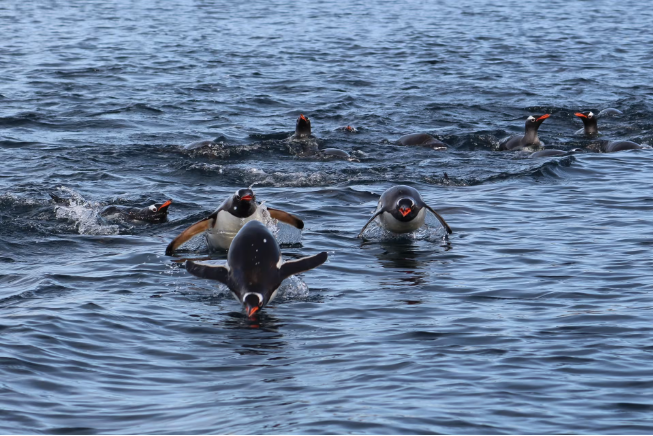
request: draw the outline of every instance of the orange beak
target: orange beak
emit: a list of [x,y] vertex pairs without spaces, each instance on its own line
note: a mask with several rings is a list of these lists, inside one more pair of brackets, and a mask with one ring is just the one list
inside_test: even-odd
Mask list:
[[172,200],[168,200],[158,208],[157,211],[159,211],[167,207],[171,204],[172,204]]
[[588,118],[587,115],[586,115],[582,113],[575,113],[575,116],[584,118]]
[[253,197],[250,195],[246,195],[241,198],[241,199],[247,201],[251,201]]
[[413,209],[409,208],[400,208],[399,211],[402,215],[404,217],[408,215],[411,211]]
[[550,117],[550,114],[547,114],[543,115],[536,119],[536,121],[539,121],[544,120]]
[[252,307],[247,307],[247,313],[248,317],[252,317],[254,314],[260,310],[260,307],[256,306]]
[[302,114],[300,114],[300,119],[306,121],[308,121],[306,117]]

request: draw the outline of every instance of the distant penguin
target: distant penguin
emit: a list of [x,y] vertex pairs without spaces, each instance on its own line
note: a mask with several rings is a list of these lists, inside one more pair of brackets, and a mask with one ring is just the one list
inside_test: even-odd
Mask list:
[[168,217],[168,207],[172,204],[172,200],[168,200],[161,204],[154,204],[144,208],[137,208],[112,205],[106,207],[100,212],[100,216],[111,219],[111,218],[115,218],[132,221],[142,221],[152,223],[159,223],[166,222]]
[[545,114],[540,116],[530,116],[526,119],[525,126],[525,134],[512,136],[499,144],[499,150],[512,150],[532,145],[537,146],[541,146],[543,145],[539,139],[538,134],[538,129],[544,120],[550,117],[550,114]]
[[[250,189],[240,189],[226,199],[216,211],[208,217],[192,225],[173,240],[167,247],[165,253],[170,256],[182,244],[200,233],[205,232],[208,245],[213,249],[228,249],[234,237],[247,222],[255,220],[263,221],[265,217],[261,208],[256,204],[254,192]],[[287,212],[267,207],[267,211],[271,217],[300,229],[304,227],[303,221]]]
[[211,266],[196,263],[190,260],[186,262],[186,269],[189,273],[198,277],[215,280],[227,285],[237,300],[244,305],[248,316],[252,316],[273,299],[282,281],[292,275],[313,269],[327,261],[327,252],[322,252],[316,255],[295,260],[284,262],[278,245],[274,237],[264,225],[257,221],[250,221],[242,227],[233,240],[228,255],[227,266]]
[[378,217],[379,222],[382,227],[387,230],[396,233],[407,233],[415,231],[424,225],[425,221],[426,210],[430,211],[439,221],[449,235],[453,232],[444,219],[434,210],[423,201],[418,191],[411,187],[403,185],[399,185],[390,188],[383,193],[378,202],[377,208],[373,216],[367,222],[358,235],[359,239],[369,224]]
[[312,136],[310,119],[302,114],[301,113],[296,122],[295,133],[291,138],[297,140],[305,139]]
[[438,140],[432,136],[428,134],[422,133],[416,134],[411,134],[403,136],[396,141],[396,144],[402,146],[414,146],[427,147],[439,150],[446,150],[448,146],[443,142]]
[[584,129],[582,129],[582,133],[586,135],[596,135],[599,133],[598,128],[598,123],[597,125],[598,117],[591,111],[583,113],[579,112],[573,114],[580,118],[584,125]]
[[345,126],[341,127],[340,127],[335,130],[343,131],[349,133],[358,133],[358,130],[354,127],[350,125]]

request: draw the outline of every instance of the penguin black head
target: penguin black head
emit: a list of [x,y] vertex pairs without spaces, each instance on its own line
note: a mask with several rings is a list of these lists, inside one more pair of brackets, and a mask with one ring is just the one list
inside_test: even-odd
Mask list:
[[403,222],[407,222],[413,220],[417,215],[421,209],[421,207],[417,206],[413,198],[409,197],[403,197],[398,199],[394,207],[391,212],[394,218],[398,220]]
[[168,211],[168,207],[172,204],[172,200],[168,200],[161,204],[154,204],[141,210],[137,213],[135,218],[138,219],[151,222],[158,222],[167,220]]
[[263,305],[263,298],[262,294],[256,293],[245,293],[244,297],[242,302],[245,307],[248,317],[252,317],[255,313],[259,311]]
[[550,114],[543,114],[545,115],[537,116],[529,116],[526,120],[525,124],[526,130],[533,129],[537,130],[544,120],[550,117]]
[[580,118],[584,125],[584,134],[597,134],[598,132],[597,118],[599,117],[591,111],[582,113],[580,112],[575,113],[575,117],[576,116]]
[[311,124],[309,119],[302,114],[298,118],[296,123],[295,136],[298,137],[307,137],[311,135]]

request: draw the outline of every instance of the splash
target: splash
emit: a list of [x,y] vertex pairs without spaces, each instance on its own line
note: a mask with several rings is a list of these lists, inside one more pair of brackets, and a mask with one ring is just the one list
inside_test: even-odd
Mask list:
[[436,218],[430,213],[426,215],[424,225],[413,232],[400,234],[389,231],[380,226],[378,222],[378,218],[374,220],[362,234],[362,238],[366,240],[386,242],[391,241],[419,241],[440,242],[447,238],[446,231]]
[[92,203],[86,200],[77,192],[67,187],[61,186],[56,190],[62,194],[59,198],[55,199],[57,203],[54,209],[56,218],[61,219],[65,219],[73,222],[79,234],[84,235],[112,235],[119,234],[119,226],[102,224],[100,218],[101,205],[98,203]]

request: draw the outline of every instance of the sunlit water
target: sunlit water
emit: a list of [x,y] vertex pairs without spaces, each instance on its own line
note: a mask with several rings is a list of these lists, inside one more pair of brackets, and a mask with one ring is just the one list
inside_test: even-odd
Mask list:
[[[0,433],[651,433],[653,403],[652,278],[653,149],[530,160],[525,153],[494,151],[502,137],[521,132],[527,115],[551,113],[539,131],[546,145],[567,150],[592,144],[574,132],[582,125],[573,112],[614,107],[624,114],[598,121],[604,139],[623,139],[652,145],[653,12],[640,2],[409,1],[309,3],[177,1],[121,2],[9,2],[0,5],[0,284]],[[307,223],[301,237],[282,225],[276,229],[286,259],[329,251],[329,262],[283,284],[279,297],[251,322],[223,285],[189,276],[175,257],[164,256],[165,247],[180,231],[211,213],[235,189],[252,185],[260,201],[300,216]],[[410,184],[447,220],[454,232],[447,239],[435,220],[417,234],[396,238],[371,225],[365,239],[355,238],[375,208],[379,194],[394,184]],[[169,223],[157,225],[106,221],[98,213],[108,204],[143,206],[172,198]],[[338,148],[350,153],[350,160],[295,154],[286,141],[300,112],[310,117],[319,148]],[[447,152],[393,146],[400,135],[425,131],[451,145]],[[210,253],[196,240],[179,256],[225,260],[225,253]],[[72,198],[66,205],[52,202],[51,191]],[[193,149],[191,142],[216,140],[211,148]],[[348,124],[359,129],[354,135],[338,129]]]

